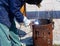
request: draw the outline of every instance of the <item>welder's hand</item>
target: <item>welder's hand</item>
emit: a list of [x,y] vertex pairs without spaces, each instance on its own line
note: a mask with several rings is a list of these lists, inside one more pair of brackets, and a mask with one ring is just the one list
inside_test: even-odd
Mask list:
[[34,25],[33,21],[31,21],[30,25],[29,23],[30,26]]
[[24,16],[24,25],[27,26],[31,25],[31,21],[28,19],[26,19],[28,18]]
[[32,29],[32,25],[34,25],[33,21],[30,21],[32,22],[28,25],[30,25],[30,29]]

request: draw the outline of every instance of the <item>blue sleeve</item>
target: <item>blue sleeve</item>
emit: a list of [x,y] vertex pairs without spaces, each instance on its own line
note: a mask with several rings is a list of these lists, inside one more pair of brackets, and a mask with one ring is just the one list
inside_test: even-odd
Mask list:
[[9,3],[10,8],[11,12],[15,15],[14,16],[18,22],[23,22],[24,17],[23,16],[23,15],[20,11],[21,6],[24,4],[24,0],[22,3],[20,0],[10,0]]

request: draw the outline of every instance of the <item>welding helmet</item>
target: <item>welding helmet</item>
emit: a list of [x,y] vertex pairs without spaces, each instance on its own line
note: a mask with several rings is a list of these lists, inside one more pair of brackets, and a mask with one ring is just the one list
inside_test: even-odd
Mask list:
[[31,4],[37,5],[41,3],[43,1],[41,0],[25,0],[26,3]]

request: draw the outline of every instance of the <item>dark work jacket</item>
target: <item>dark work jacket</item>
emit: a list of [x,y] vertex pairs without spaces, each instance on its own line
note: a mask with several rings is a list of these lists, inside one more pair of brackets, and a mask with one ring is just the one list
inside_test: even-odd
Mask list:
[[23,22],[23,18],[24,18],[21,12],[20,13],[20,9],[24,3],[24,0],[0,0],[0,23],[1,23],[9,27],[11,27],[12,23],[13,21],[14,23],[14,18],[16,18],[16,19],[19,23],[22,22]]

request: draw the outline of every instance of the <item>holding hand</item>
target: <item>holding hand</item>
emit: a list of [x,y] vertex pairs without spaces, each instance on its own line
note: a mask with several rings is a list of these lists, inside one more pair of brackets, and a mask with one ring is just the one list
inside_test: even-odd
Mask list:
[[32,26],[32,20],[31,22],[28,18],[27,20],[27,17],[24,16],[24,25],[27,26]]

